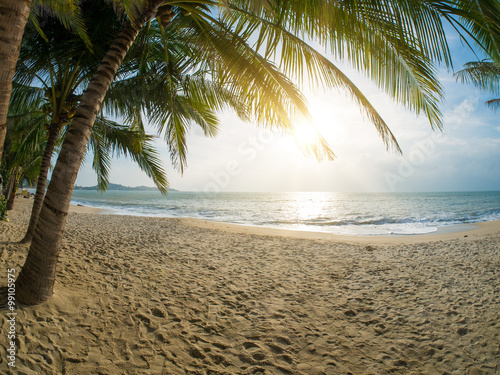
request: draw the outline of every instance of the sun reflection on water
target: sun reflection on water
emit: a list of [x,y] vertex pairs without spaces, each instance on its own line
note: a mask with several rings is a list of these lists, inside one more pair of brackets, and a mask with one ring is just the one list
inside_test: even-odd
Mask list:
[[288,205],[286,210],[290,218],[294,218],[300,222],[320,221],[328,220],[335,216],[337,209],[335,202],[338,200],[333,197],[334,193],[310,192],[296,192],[294,193],[286,193],[286,204]]

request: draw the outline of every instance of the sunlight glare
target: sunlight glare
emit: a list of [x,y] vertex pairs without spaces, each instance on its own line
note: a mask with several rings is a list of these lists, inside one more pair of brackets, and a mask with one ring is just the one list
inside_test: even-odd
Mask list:
[[293,132],[293,136],[297,144],[302,147],[311,147],[315,145],[319,142],[319,138],[317,129],[313,125],[309,124],[300,123],[295,125]]

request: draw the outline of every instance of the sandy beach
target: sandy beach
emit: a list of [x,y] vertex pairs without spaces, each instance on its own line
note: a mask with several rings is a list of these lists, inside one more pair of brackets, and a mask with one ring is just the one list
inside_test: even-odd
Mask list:
[[[189,219],[148,218],[100,214],[89,208],[75,206],[69,216],[59,263],[55,296],[39,306],[17,308],[17,366],[12,372],[7,365],[6,311],[2,309],[2,336],[0,340],[0,373],[27,374],[361,374],[500,374],[500,222],[484,223],[465,231],[424,236],[361,238],[248,227]],[[0,222],[1,285],[6,285],[7,268],[15,268],[19,273],[29,246],[14,243],[22,238],[27,225],[32,199],[19,199],[8,223]]]

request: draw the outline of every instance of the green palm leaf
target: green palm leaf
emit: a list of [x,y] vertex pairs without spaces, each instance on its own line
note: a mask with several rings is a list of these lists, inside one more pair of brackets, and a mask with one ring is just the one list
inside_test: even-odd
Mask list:
[[[478,61],[476,62],[470,62],[465,64],[463,70],[458,71],[455,75],[457,81],[467,84],[471,84],[482,90],[488,91],[496,95],[500,94],[500,65],[490,61]],[[500,110],[500,99],[491,99],[486,102],[487,105],[494,110]]]
[[162,194],[167,194],[168,182],[157,151],[153,145],[154,137],[109,120],[101,116],[96,118],[93,131],[89,142],[89,146],[94,154],[92,167],[96,171],[98,178],[98,189],[105,190],[109,183],[109,175],[112,157],[122,155],[127,156],[134,160],[142,170],[151,178]]

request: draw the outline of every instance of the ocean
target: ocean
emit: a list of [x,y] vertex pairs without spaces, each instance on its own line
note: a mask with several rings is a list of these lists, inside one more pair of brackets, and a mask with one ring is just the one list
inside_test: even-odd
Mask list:
[[308,192],[286,193],[242,193],[170,192],[166,197],[155,191],[109,191],[102,193],[96,191],[74,190],[71,204],[80,204],[109,210],[111,214],[162,217],[187,217],[238,224],[286,229],[324,232],[336,234],[365,236],[427,234],[452,225],[472,223],[494,220],[500,220],[500,192],[402,193],[312,193]]

